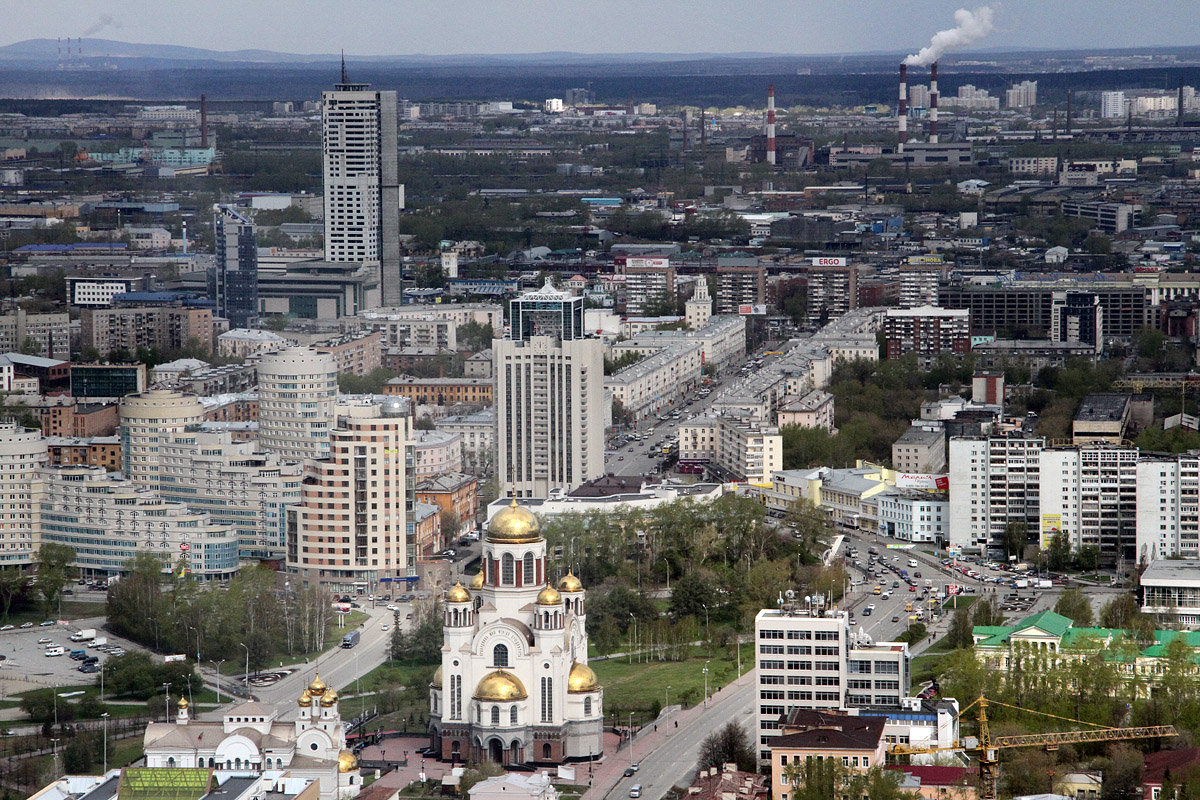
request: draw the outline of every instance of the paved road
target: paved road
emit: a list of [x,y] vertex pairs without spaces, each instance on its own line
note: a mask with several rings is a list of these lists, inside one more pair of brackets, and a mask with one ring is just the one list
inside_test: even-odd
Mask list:
[[629,747],[608,754],[591,787],[582,800],[616,800],[627,796],[631,786],[641,783],[643,800],[660,800],[673,786],[688,785],[694,776],[701,742],[710,734],[731,721],[737,721],[754,737],[753,699],[754,695],[753,670],[712,696],[707,707],[702,705],[666,716],[654,725],[645,726],[633,746],[633,757],[640,765],[640,770],[631,777],[623,777],[623,772],[631,763]]
[[[393,613],[380,604],[377,608],[363,608],[370,618],[361,626],[361,640],[357,647],[347,650],[337,649],[328,652],[316,662],[295,668],[294,672],[271,686],[251,689],[258,701],[277,707],[282,720],[293,719],[297,712],[296,701],[304,689],[315,677],[319,668],[322,681],[339,692],[348,685],[352,691],[355,678],[371,671],[385,661],[390,643]],[[348,720],[360,713],[361,704],[351,700],[341,704],[343,719]],[[405,623],[404,617],[412,609],[410,604],[399,602],[401,623]],[[225,707],[206,712],[203,716],[215,718],[225,712]],[[354,629],[347,626],[346,633]],[[369,709],[369,697],[365,705]],[[381,629],[386,624],[389,630]]]

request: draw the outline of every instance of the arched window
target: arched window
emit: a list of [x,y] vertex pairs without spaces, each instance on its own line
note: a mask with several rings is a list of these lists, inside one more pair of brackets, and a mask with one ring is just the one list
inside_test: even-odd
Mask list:
[[589,696],[584,699],[584,715],[590,717],[592,714],[592,700]]
[[215,766],[215,760],[213,757],[209,757],[208,762],[208,767],[210,768],[214,768]]
[[481,706],[477,705],[476,708],[476,724],[480,724],[482,720],[482,715]]
[[542,757],[547,760],[551,759],[552,755],[552,747],[550,743],[544,743],[542,749]]
[[515,560],[511,554],[505,553],[501,559],[501,584],[510,586],[515,584]]
[[507,646],[501,643],[496,645],[493,650],[493,667],[509,667],[509,654]]
[[548,723],[553,721],[553,695],[552,678],[548,677],[541,677],[541,722]]
[[518,711],[517,706],[513,705],[510,709],[510,725],[515,726],[518,724]]
[[530,586],[536,582],[534,566],[534,557],[532,552],[528,552],[524,555],[523,562],[523,585]]
[[499,726],[500,722],[500,710],[498,706],[493,706],[491,710],[491,724],[494,726]]
[[174,757],[169,757],[167,761],[167,767],[173,768],[176,764]]

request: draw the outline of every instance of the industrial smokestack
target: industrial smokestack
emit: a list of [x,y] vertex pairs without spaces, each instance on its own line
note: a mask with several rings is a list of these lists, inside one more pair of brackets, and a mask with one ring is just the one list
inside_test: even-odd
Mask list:
[[929,130],[929,143],[936,144],[939,142],[938,119],[938,62],[934,61],[931,66],[930,89]]
[[1180,77],[1177,98],[1177,118],[1176,123],[1177,127],[1182,127],[1184,123],[1184,81],[1183,77]]
[[207,123],[207,112],[206,95],[202,93],[200,101],[200,145],[203,149],[208,147]]
[[767,163],[773,166],[776,164],[776,139],[775,116],[775,89],[774,85],[768,85],[767,112],[766,147],[766,155]]
[[706,116],[705,109],[702,109],[700,119],[700,141],[702,150],[706,149]]
[[907,139],[907,117],[908,111],[907,104],[908,100],[907,75],[907,66],[904,62],[900,64],[900,72],[898,114],[898,140],[897,153],[903,153]]

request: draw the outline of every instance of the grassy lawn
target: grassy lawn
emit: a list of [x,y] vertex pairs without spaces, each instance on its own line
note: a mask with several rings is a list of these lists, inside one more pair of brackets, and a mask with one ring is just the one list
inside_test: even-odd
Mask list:
[[57,606],[48,613],[43,612],[40,607],[13,612],[0,622],[17,625],[26,622],[39,623],[46,620],[89,618],[106,615],[105,595],[101,593],[94,593],[100,595],[93,600],[68,600],[64,599],[61,605],[61,616],[59,616]]
[[437,666],[405,662],[388,661],[361,677],[361,689],[365,696],[364,700],[355,700],[355,681],[337,689],[342,702],[342,714],[347,717],[357,714],[364,702],[369,709],[373,704],[381,709],[381,715],[370,724],[371,730],[408,730],[415,733],[423,730],[420,718],[429,711],[428,687]]
[[[703,699],[705,682],[703,670],[708,661],[708,687],[710,695],[717,689],[733,681],[737,676],[737,660],[731,647],[715,651],[713,656],[706,656],[701,648],[694,648],[696,654],[683,661],[652,661],[644,663],[615,659],[590,662],[604,688],[605,703],[608,710],[622,716],[635,711],[635,720],[648,721],[665,703],[693,705]],[[740,648],[743,674],[754,667],[754,643],[744,643]]]
[[977,596],[960,595],[949,598],[943,608],[952,610],[960,608],[969,608],[978,598]]
[[941,665],[945,655],[944,653],[926,653],[912,659],[910,664],[912,685],[915,687],[938,676],[942,669]]

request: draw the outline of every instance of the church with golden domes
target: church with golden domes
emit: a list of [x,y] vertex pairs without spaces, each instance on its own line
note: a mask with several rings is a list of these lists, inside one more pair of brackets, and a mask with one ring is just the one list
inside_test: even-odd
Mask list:
[[148,767],[210,768],[238,772],[258,773],[271,771],[318,779],[321,800],[347,800],[358,795],[362,788],[357,759],[347,748],[344,728],[337,705],[338,696],[318,675],[298,698],[299,714],[293,722],[281,721],[275,707],[252,701],[239,704],[225,713],[221,721],[191,720],[187,698],[178,700],[175,723],[154,722],[147,725],[143,745]]
[[447,762],[490,761],[507,766],[561,763],[600,756],[603,744],[603,690],[588,663],[585,592],[578,578],[569,573],[556,581],[547,573],[546,545],[536,516],[515,501],[493,517],[482,545],[483,568],[467,588],[458,583],[444,594],[442,662],[430,687],[430,731],[432,750]]

